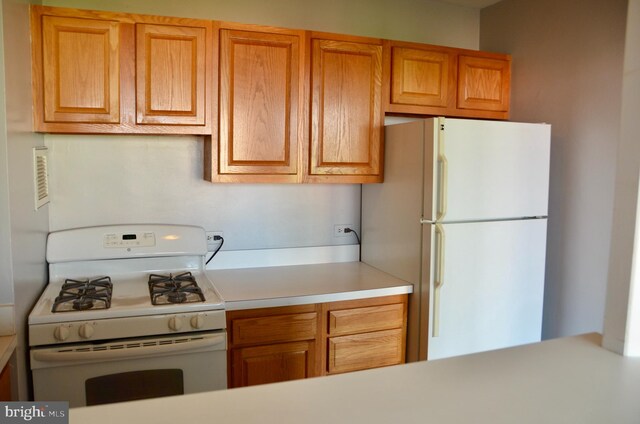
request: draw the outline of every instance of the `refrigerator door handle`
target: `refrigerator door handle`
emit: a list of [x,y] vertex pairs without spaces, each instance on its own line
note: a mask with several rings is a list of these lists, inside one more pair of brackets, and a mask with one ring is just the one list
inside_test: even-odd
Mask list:
[[439,323],[440,295],[440,291],[444,283],[444,250],[445,236],[444,229],[441,224],[435,224],[436,244],[436,268],[434,278],[433,303],[432,328],[432,337],[439,337]]
[[441,221],[444,217],[447,211],[447,196],[448,174],[448,161],[444,153],[444,131],[441,131],[439,136],[438,157],[439,187],[438,200],[437,221]]

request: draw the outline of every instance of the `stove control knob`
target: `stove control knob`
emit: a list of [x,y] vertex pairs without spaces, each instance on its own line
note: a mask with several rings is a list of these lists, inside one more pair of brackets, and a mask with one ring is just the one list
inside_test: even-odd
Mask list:
[[201,329],[204,325],[204,316],[201,314],[197,314],[191,318],[190,323],[193,329]]
[[182,320],[179,316],[174,316],[169,319],[168,325],[171,330],[175,331],[179,331],[182,327]]
[[91,338],[94,333],[94,327],[90,324],[84,324],[80,326],[79,330],[79,334],[81,338],[87,339]]
[[59,341],[65,341],[69,336],[70,335],[69,328],[63,325],[60,325],[54,329],[54,338]]

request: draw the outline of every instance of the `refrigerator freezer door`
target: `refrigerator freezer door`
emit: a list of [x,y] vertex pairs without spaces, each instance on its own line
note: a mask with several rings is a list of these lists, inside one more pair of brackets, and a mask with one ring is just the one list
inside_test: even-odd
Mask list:
[[[441,118],[437,120],[426,120],[426,142],[431,144],[437,152],[433,170],[429,170],[430,164],[426,163],[426,176],[432,175],[436,183],[426,185],[427,194],[438,206],[432,208],[425,201],[425,219],[432,219],[438,215],[437,211],[443,207],[442,202],[446,202],[446,212],[437,220],[445,222],[471,221],[538,216],[547,216],[549,172],[550,126],[545,124],[531,124],[507,122],[463,120]],[[439,123],[437,129],[432,123]],[[430,209],[433,216],[429,218]]]
[[522,220],[437,225],[438,231],[443,233],[444,237],[436,233],[436,225],[424,225],[424,232],[431,249],[425,249],[431,257],[432,268],[422,275],[430,279],[429,326],[423,326],[422,337],[428,337],[428,359],[437,359],[502,348],[540,341],[541,335],[545,261],[546,229],[546,219]]

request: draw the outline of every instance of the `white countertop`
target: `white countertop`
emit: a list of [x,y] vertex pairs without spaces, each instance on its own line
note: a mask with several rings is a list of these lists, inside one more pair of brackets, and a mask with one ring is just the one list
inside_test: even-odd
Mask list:
[[226,310],[232,310],[318,303],[411,293],[413,289],[412,285],[361,262],[338,263],[237,269],[206,271],[208,275],[224,300]]
[[171,399],[154,399],[70,410],[70,423],[97,423],[128,422],[161,424],[218,422],[231,423],[397,423],[549,424],[554,423],[598,424],[609,423],[623,424],[640,422],[640,358],[626,358],[601,348],[599,335],[591,334],[455,358],[423,362],[313,379],[188,395]]

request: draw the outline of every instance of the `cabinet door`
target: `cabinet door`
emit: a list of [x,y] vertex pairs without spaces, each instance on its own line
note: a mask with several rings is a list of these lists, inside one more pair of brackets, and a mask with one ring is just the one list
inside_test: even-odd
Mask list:
[[7,364],[4,368],[0,374],[0,401],[5,402],[12,401],[11,378],[10,373],[11,375],[11,365]]
[[283,33],[274,33],[223,29],[220,33],[220,85],[218,161],[217,169],[213,169],[214,179],[216,174],[227,177],[217,179],[226,181],[263,182],[297,182],[299,171],[298,151],[302,132],[300,126],[303,88],[300,73],[300,36]]
[[[323,182],[377,182],[382,180],[382,135],[381,131],[383,118],[381,101],[382,85],[382,45],[325,39],[312,39],[311,115],[310,176],[325,176],[316,180]],[[357,175],[358,179],[340,178]]]
[[510,61],[508,60],[460,55],[458,61],[458,96],[457,107],[463,109],[470,109],[505,112],[509,110],[510,94]]
[[455,92],[454,54],[448,51],[398,47],[392,47],[391,90],[391,103],[423,106],[446,107],[454,104]]
[[234,349],[232,355],[232,387],[240,387],[300,379],[315,376],[315,341],[302,341],[301,342],[287,343]]
[[206,82],[206,28],[143,24],[137,24],[136,29],[136,103],[137,109],[136,120],[137,124],[163,124],[204,126],[207,119],[205,101],[207,91]]
[[119,23],[114,21],[50,16],[42,16],[42,69],[44,122],[51,122],[118,123],[120,119],[119,62]]

